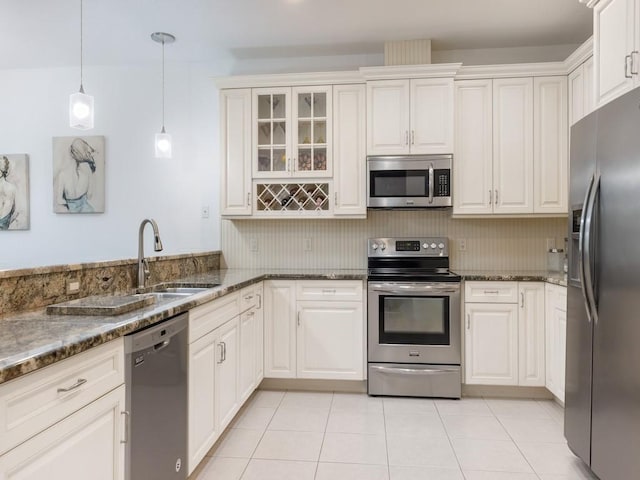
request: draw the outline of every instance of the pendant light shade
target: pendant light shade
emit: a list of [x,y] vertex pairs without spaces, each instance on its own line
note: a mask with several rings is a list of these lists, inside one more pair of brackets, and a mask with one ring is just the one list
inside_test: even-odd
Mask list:
[[94,125],[94,100],[93,96],[85,94],[83,86],[83,60],[82,56],[83,52],[83,2],[80,0],[80,85],[79,92],[70,95],[69,104],[69,115],[70,127],[83,130],[93,129]]
[[176,37],[168,33],[160,32],[155,32],[151,34],[152,40],[162,44],[162,125],[161,132],[155,134],[155,158],[172,158],[172,140],[171,135],[166,133],[165,129],[164,120],[165,105],[164,98],[165,57],[164,52],[165,43],[173,43]]

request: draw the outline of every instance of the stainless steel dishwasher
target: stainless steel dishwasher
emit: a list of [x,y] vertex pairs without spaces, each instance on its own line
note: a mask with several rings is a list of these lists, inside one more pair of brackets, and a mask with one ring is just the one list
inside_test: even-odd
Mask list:
[[187,478],[187,378],[188,314],[185,313],[148,328],[133,333],[125,337],[125,359],[126,403],[128,415],[125,468],[127,480],[183,480]]

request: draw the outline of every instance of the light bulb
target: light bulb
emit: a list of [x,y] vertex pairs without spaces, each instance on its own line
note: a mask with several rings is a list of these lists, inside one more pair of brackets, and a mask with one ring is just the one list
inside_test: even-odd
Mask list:
[[172,142],[171,135],[164,132],[164,127],[163,129],[163,133],[159,133],[155,134],[155,158],[171,158],[172,154]]
[[70,95],[69,111],[70,121],[70,127],[84,130],[94,128],[94,100],[92,96],[80,92]]

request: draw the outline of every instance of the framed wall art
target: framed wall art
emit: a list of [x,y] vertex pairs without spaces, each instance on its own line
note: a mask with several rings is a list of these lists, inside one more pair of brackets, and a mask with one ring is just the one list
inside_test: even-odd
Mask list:
[[28,230],[30,227],[29,210],[29,183],[28,156],[25,154],[0,154],[0,230]]

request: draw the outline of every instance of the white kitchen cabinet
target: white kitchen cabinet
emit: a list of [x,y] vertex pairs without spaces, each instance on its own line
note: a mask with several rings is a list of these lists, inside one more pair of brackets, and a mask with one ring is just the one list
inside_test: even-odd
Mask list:
[[253,90],[253,124],[254,154],[253,178],[322,177],[332,177],[332,86],[314,86],[310,87],[258,88]]
[[456,106],[455,123],[454,200],[453,213],[457,215],[486,215],[501,214],[518,215],[541,214],[561,214],[567,211],[567,187],[568,165],[567,138],[567,86],[565,76],[542,77],[503,78],[455,81]]
[[356,380],[363,380],[363,347],[364,319],[362,302],[301,301],[297,303],[297,378],[310,378]]
[[334,105],[333,110],[334,128],[333,147],[334,169],[334,215],[366,216],[366,104],[365,85],[336,85],[333,89],[333,95]]
[[519,214],[534,213],[533,179],[533,78],[528,78],[493,79],[493,193],[494,213],[507,214]]
[[265,339],[264,362],[264,376],[268,378],[295,378],[296,374],[296,307],[295,302],[296,282],[285,280],[264,281],[264,333]]
[[567,108],[567,81],[566,76],[534,77],[534,99],[533,126],[534,140],[533,149],[534,157],[533,161],[534,171],[533,185],[534,189],[534,202],[533,209],[535,213],[560,214],[568,212],[568,131]]
[[239,377],[238,381],[239,389],[239,398],[240,402],[244,402],[251,394],[256,386],[255,382],[256,378],[256,337],[257,333],[256,312],[251,310],[241,314],[239,320],[240,340]]
[[0,477],[4,480],[81,480],[91,479],[100,480],[125,480],[124,452],[126,439],[124,426],[125,418],[122,414],[125,410],[125,387],[122,385],[115,389],[6,453],[0,457]]
[[566,312],[567,308],[566,303],[567,296],[566,287],[548,284],[545,287],[545,338],[546,350],[546,387],[552,393],[562,402],[564,402],[565,380],[566,344]]
[[545,386],[545,305],[544,284],[540,282],[495,282],[465,282],[465,383],[470,384],[498,385]]
[[432,78],[426,79],[375,80],[367,82],[367,154],[374,155],[417,154],[436,154],[451,153],[453,149],[453,125],[454,91],[452,78]]
[[640,21],[637,16],[640,8],[638,0],[600,0],[594,7],[594,75],[596,98],[596,105],[601,106],[634,88],[639,83],[638,74],[640,67],[640,58],[638,53],[640,40]]
[[593,57],[589,57],[589,59],[572,71],[568,76],[568,88],[569,106],[568,110],[569,116],[569,125],[571,126],[593,111],[595,93],[593,89],[593,70],[594,64]]
[[348,280],[294,281],[275,280],[264,282],[265,310],[265,378],[299,378],[364,380],[364,352],[365,338],[363,282]]
[[492,79],[483,79],[481,80],[464,80],[455,82],[455,114],[454,185],[454,214],[493,214],[493,170]]
[[239,355],[239,325],[238,316],[217,329],[216,344],[215,394],[216,423],[220,431],[224,430],[240,408],[238,381]]
[[519,385],[528,386],[545,386],[545,292],[544,283],[538,282],[518,282],[520,301],[518,315],[518,343]]
[[253,310],[255,313],[256,340],[255,349],[256,353],[255,358],[256,363],[254,371],[255,373],[255,385],[257,389],[264,377],[264,296],[264,291],[263,282],[261,282],[255,286],[255,293],[257,302]]
[[220,131],[221,153],[221,215],[251,215],[252,211],[251,192],[251,150],[252,141],[251,136],[251,89],[231,89],[221,91],[220,98]]

